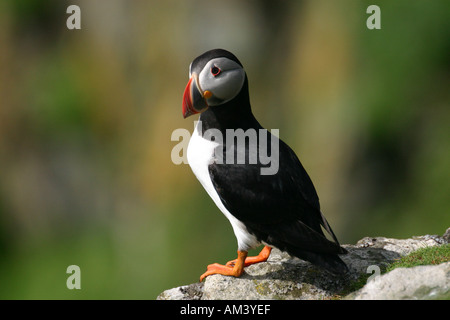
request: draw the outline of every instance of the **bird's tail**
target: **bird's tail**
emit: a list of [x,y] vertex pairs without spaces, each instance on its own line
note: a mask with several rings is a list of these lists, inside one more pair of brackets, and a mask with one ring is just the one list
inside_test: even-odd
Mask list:
[[334,274],[340,274],[338,275],[344,274],[348,272],[348,267],[337,254],[312,252],[291,247],[287,250],[290,254],[295,256],[299,258],[310,262],[313,264],[326,269]]
[[331,236],[336,244],[340,247],[340,252],[338,253],[345,254],[349,252],[345,249],[346,248],[341,247],[338,240],[325,217],[321,211],[320,213],[322,220],[320,223],[324,228]]

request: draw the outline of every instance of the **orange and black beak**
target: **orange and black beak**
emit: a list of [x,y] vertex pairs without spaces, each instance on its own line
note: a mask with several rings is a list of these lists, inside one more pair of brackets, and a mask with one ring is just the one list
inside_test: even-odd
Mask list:
[[183,96],[183,100],[182,107],[183,117],[186,118],[194,114],[200,113],[204,111],[209,107],[206,101],[212,95],[210,91],[202,91],[199,85],[198,75],[195,73],[193,73],[185,89]]

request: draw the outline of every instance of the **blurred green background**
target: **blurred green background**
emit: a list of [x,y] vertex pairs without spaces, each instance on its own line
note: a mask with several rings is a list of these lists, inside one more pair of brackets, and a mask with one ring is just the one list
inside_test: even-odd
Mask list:
[[[0,299],[153,299],[165,289],[195,282],[210,262],[225,262],[236,257],[236,241],[229,223],[212,202],[187,166],[171,163],[171,132],[179,127],[192,131],[196,116],[184,120],[181,113],[182,94],[188,79],[188,66],[194,58],[210,48],[227,48],[239,57],[248,73],[253,111],[264,127],[280,129],[280,137],[296,151],[316,186],[324,212],[342,243],[353,243],[365,236],[409,237],[413,235],[442,234],[450,224],[450,1],[268,1],[178,1],[98,0],[94,1],[2,0],[0,10]],[[81,30],[66,29],[66,8],[72,3],[81,7]],[[66,289],[66,268],[73,264],[81,267],[81,290]],[[381,7],[381,30],[367,30],[367,8],[372,3]]]

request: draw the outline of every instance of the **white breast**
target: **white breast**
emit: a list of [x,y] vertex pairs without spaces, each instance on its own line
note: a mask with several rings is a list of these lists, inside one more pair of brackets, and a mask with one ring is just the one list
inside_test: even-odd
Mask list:
[[228,219],[230,222],[238,242],[238,250],[245,251],[258,245],[259,243],[255,236],[249,233],[243,223],[237,219],[226,209],[212,183],[208,168],[210,164],[214,162],[214,151],[218,144],[218,143],[202,138],[201,121],[198,121],[188,146],[187,155],[188,162],[193,172],[216,205]]

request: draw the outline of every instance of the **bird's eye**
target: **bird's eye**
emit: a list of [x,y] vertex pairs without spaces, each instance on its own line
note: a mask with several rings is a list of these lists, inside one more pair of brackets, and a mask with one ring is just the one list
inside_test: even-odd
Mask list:
[[221,73],[221,69],[215,66],[214,65],[211,69],[211,74],[215,77]]

